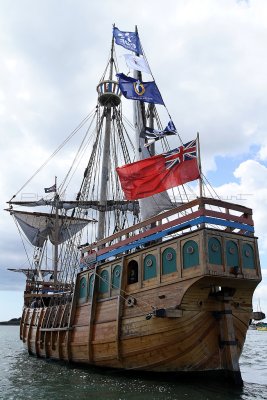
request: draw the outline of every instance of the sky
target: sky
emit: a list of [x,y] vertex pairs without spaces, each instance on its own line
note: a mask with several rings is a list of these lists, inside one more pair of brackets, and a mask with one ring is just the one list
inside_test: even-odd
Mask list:
[[[106,65],[110,48],[113,22],[122,31],[133,31],[137,24],[143,48],[168,110],[184,142],[188,141],[200,132],[202,166],[205,175],[222,198],[253,208],[256,234],[259,238],[259,247],[263,278],[254,295],[254,310],[262,309],[267,314],[267,115],[267,50],[267,4],[266,0],[167,0],[125,1],[105,0],[100,1],[74,0],[16,0],[8,1],[0,0],[0,49],[1,53],[0,74],[0,193],[2,209],[6,208],[6,203],[28,179],[32,174],[96,105],[96,87]],[[24,277],[7,271],[7,268],[27,267],[27,259],[15,225],[7,212],[1,210],[0,237],[0,321],[20,316],[23,302]],[[39,189],[53,184],[54,173],[51,168],[20,194],[24,199],[39,196]],[[68,154],[56,165],[58,174],[63,172]]]

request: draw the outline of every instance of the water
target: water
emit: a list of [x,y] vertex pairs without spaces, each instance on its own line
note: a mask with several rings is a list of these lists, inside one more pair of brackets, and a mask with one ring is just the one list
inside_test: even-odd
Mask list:
[[115,371],[106,372],[93,368],[83,369],[63,364],[30,357],[19,340],[19,328],[10,326],[0,326],[0,399],[27,399],[44,400],[52,398],[56,400],[66,399],[119,400],[174,400],[193,399],[202,400],[267,399],[267,332],[249,331],[240,364],[245,383],[243,389],[234,389],[216,381],[198,381],[186,382],[147,377],[126,375]]

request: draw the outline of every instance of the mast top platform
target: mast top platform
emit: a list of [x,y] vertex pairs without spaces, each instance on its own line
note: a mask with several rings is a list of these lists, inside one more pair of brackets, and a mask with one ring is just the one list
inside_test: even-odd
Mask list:
[[110,105],[110,106],[114,107],[119,105],[121,101],[121,93],[119,87],[118,82],[113,80],[104,80],[99,83],[97,87],[98,97],[99,102],[102,106],[106,106]]

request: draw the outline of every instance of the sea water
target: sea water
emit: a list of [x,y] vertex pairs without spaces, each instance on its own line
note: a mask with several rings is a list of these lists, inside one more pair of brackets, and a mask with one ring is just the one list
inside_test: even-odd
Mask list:
[[244,384],[243,389],[237,389],[218,382],[214,380],[189,381],[185,382],[171,379],[147,377],[120,373],[114,370],[104,371],[93,368],[78,368],[72,365],[40,359],[33,356],[29,356],[19,339],[19,328],[11,326],[0,326],[0,399],[27,399],[42,400],[51,399],[55,400],[68,399],[135,400],[173,400],[194,399],[198,400],[267,399],[267,332],[249,330],[240,363]]

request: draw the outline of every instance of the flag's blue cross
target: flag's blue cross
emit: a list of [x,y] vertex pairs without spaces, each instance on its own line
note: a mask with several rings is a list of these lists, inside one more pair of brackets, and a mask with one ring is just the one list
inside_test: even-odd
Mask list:
[[[196,158],[197,154],[196,149],[196,140],[187,143],[180,147],[163,154],[166,159],[170,157],[172,157],[173,158],[170,160],[166,160],[165,164],[166,168],[166,169],[170,169],[176,165],[184,161]],[[176,157],[174,159],[173,156],[174,156]]]

